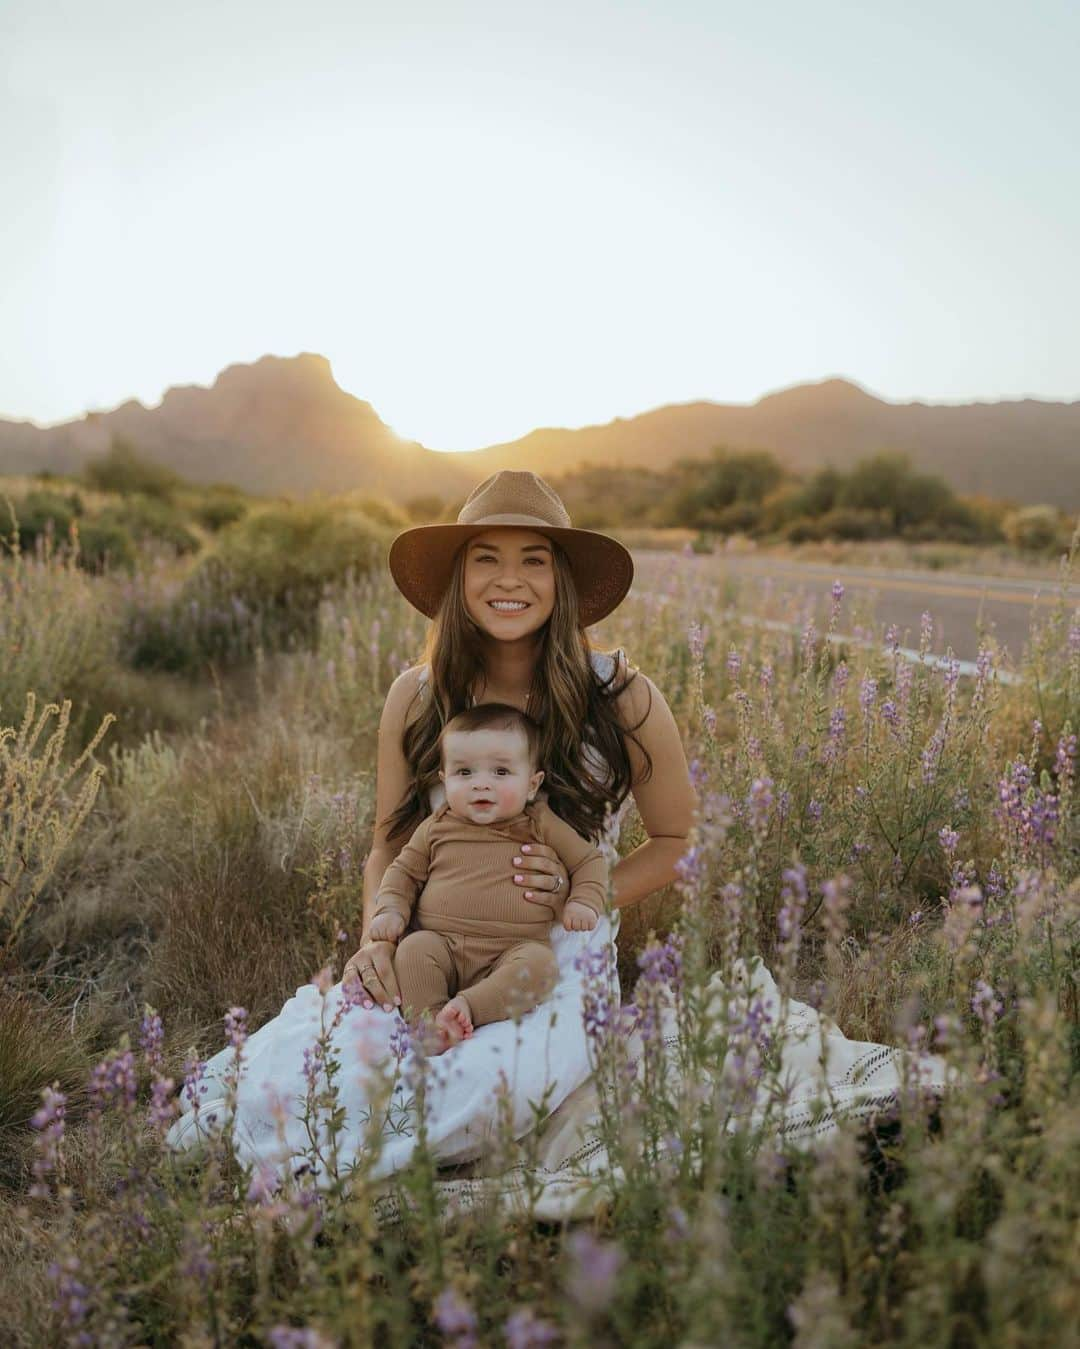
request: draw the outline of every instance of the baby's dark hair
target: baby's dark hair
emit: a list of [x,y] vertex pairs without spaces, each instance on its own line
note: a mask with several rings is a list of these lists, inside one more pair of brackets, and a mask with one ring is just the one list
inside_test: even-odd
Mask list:
[[452,717],[443,727],[438,738],[440,762],[444,762],[444,741],[447,733],[470,732],[490,729],[497,730],[517,730],[526,737],[529,764],[535,771],[538,767],[541,742],[540,726],[530,717],[518,708],[505,703],[487,703],[474,706]]

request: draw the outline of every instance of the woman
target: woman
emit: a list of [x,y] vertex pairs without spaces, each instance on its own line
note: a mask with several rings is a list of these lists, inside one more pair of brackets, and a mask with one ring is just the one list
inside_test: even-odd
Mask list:
[[[662,693],[618,651],[614,658],[591,649],[584,630],[614,610],[629,590],[634,571],[629,553],[612,537],[573,527],[558,495],[534,473],[506,470],[486,479],[471,494],[453,525],[418,526],[395,538],[388,560],[393,579],[408,601],[433,620],[424,662],[400,674],[387,694],[379,729],[375,833],[364,875],[363,924],[359,947],[346,964],[341,983],[328,991],[308,984],[247,1042],[236,1100],[233,1142],[239,1158],[298,1169],[309,1143],[300,1105],[312,1073],[310,1051],[320,1027],[339,1015],[333,1042],[343,1068],[338,1086],[348,1122],[337,1144],[338,1168],[348,1166],[365,1143],[363,1124],[371,1099],[368,1069],[385,1060],[400,1023],[392,944],[367,937],[379,881],[413,830],[441,801],[436,740],[443,722],[474,702],[506,702],[526,710],[542,727],[546,798],[552,809],[584,835],[615,842],[622,805],[632,793],[649,838],[611,869],[613,917],[587,933],[551,928],[560,977],[553,997],[516,1023],[492,1023],[452,1050],[444,1078],[426,1085],[427,1144],[447,1163],[479,1156],[495,1122],[500,1084],[508,1084],[515,1137],[535,1124],[534,1101],[551,1111],[589,1076],[589,1057],[581,1010],[580,952],[615,939],[619,911],[672,881],[691,828],[693,791],[676,723]],[[169,1142],[182,1149],[227,1117],[219,1084],[233,1058],[228,1048],[206,1064],[207,1090],[196,1117],[190,1109],[170,1129]],[[529,900],[565,886],[567,874],[549,848],[524,846],[512,878]],[[405,1164],[416,1142],[413,1129],[386,1137],[376,1174],[386,1174]],[[323,1168],[311,1155],[307,1161],[320,1179]]]

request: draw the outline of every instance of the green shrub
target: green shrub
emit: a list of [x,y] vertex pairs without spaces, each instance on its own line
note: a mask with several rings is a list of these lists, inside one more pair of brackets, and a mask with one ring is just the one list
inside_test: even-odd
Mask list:
[[172,471],[139,455],[132,445],[122,438],[114,438],[110,449],[105,455],[90,461],[84,466],[83,477],[87,484],[99,490],[124,495],[141,494],[168,500],[184,481]]
[[141,493],[131,493],[122,502],[107,507],[94,518],[103,529],[113,528],[122,531],[138,544],[152,542],[163,545],[180,556],[197,552],[201,546],[198,537],[188,529],[180,512],[169,501]]
[[838,506],[816,520],[817,538],[833,538],[851,540],[879,539],[891,536],[895,531],[885,511]]
[[1062,517],[1057,508],[1047,505],[1036,505],[1018,509],[1004,518],[1003,531],[1008,541],[1016,547],[1031,552],[1052,552],[1057,549],[1067,547],[1067,541],[1063,538],[1065,531],[1062,526]]
[[77,493],[62,494],[51,490],[35,490],[28,493],[17,505],[19,541],[22,550],[28,552],[33,550],[39,537],[49,535],[55,543],[67,540],[72,522],[82,514],[82,502]]
[[136,551],[135,544],[127,530],[114,520],[97,518],[84,521],[78,528],[78,563],[84,570],[97,574],[113,570],[131,571],[135,565]]
[[223,486],[207,489],[206,493],[192,498],[187,506],[194,521],[214,533],[244,518],[250,508],[250,503],[238,489]]

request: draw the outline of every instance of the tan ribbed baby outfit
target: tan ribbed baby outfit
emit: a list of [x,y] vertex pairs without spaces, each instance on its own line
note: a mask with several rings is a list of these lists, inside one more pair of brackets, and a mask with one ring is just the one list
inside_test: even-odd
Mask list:
[[[525,1013],[541,1001],[554,989],[559,971],[550,942],[550,923],[561,918],[566,900],[574,899],[602,914],[607,896],[607,865],[600,850],[555,814],[544,801],[537,799],[516,816],[500,823],[478,824],[454,815],[445,801],[420,824],[386,871],[376,900],[375,913],[396,912],[408,922],[415,904],[414,928],[400,940],[393,963],[405,1009],[437,1012],[453,995],[464,994],[475,1026]],[[570,876],[569,894],[561,900],[553,894],[537,902],[524,899],[523,889],[513,881],[513,859],[528,841],[551,846]]]

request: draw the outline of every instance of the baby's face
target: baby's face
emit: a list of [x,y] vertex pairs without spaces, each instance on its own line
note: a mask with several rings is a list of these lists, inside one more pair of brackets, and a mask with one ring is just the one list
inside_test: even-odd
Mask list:
[[450,732],[443,740],[443,766],[440,772],[450,810],[456,815],[477,823],[495,823],[520,814],[529,799],[534,796],[544,776],[541,771],[532,771],[529,761],[525,736],[521,732],[486,729],[470,732]]

